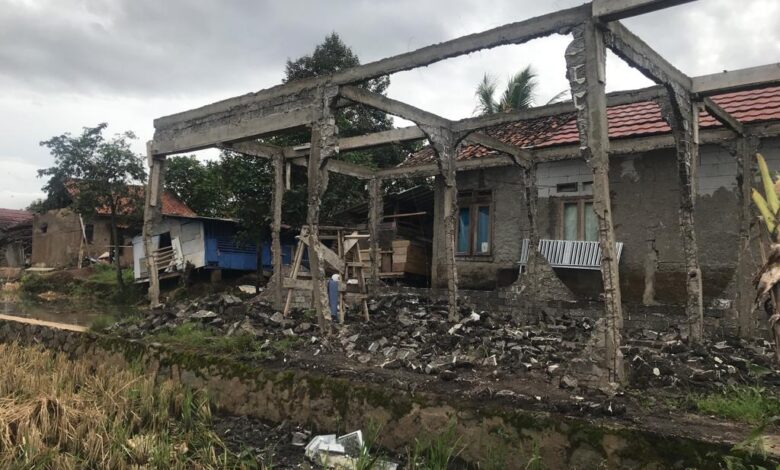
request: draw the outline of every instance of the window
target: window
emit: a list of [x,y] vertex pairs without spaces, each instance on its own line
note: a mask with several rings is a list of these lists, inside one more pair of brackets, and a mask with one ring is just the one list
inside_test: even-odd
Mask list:
[[492,244],[492,195],[490,191],[461,192],[458,197],[458,217],[456,241],[457,254],[464,256],[486,256],[491,254]]
[[92,242],[93,244],[94,234],[94,225],[92,224],[86,224],[84,228],[86,242],[91,244]]
[[562,199],[560,206],[561,221],[560,226],[560,238],[564,240],[573,240],[598,241],[598,225],[596,215],[593,209],[593,203],[591,198]]

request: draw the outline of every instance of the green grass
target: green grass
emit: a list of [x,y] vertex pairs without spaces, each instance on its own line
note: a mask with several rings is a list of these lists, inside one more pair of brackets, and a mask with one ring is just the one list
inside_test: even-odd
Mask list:
[[247,356],[257,359],[273,359],[276,355],[289,351],[302,340],[297,337],[286,337],[273,341],[263,341],[252,335],[239,331],[229,337],[206,326],[192,323],[185,323],[172,329],[162,330],[146,337],[148,341],[161,343],[179,349],[202,352],[215,355],[242,356]]
[[691,398],[696,408],[700,412],[725,418],[755,424],[761,424],[771,418],[780,414],[780,398],[772,392],[762,387],[752,386],[730,386],[722,391],[693,397]]
[[85,279],[76,278],[71,274],[65,271],[42,275],[36,274],[26,274],[21,281],[21,292],[29,298],[36,298],[41,294],[49,291],[62,294],[70,300],[87,301],[103,304],[128,305],[138,302],[143,297],[143,289],[133,283],[133,275],[132,270],[128,269],[123,270],[124,291],[119,290],[114,266],[100,264],[92,266],[90,275]]
[[[88,282],[92,283],[116,286],[117,284],[116,268],[112,265],[100,264],[93,265],[93,272],[88,278]],[[122,277],[125,285],[129,285],[133,283],[133,269],[122,269]]]
[[463,449],[460,443],[460,439],[456,433],[455,423],[453,420],[446,430],[440,433],[425,437],[421,439],[415,439],[415,444],[408,456],[408,468],[411,470],[447,470],[450,465],[458,456]]

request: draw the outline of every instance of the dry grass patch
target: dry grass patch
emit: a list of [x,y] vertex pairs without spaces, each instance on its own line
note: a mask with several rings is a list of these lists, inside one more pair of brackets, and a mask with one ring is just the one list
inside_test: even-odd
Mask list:
[[119,370],[108,364],[93,366],[82,360],[70,360],[62,355],[39,349],[11,344],[0,344],[0,355],[4,363],[0,370],[0,468],[243,468],[251,466],[229,452],[210,428],[211,415],[208,400],[201,393],[193,393],[170,381],[155,382],[154,378],[132,370]]

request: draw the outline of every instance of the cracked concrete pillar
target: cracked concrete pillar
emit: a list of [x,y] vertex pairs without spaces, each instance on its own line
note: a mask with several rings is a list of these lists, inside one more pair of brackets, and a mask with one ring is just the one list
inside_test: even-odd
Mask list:
[[308,247],[310,268],[312,280],[312,305],[315,310],[320,328],[323,332],[327,330],[330,317],[327,305],[327,297],[324,291],[324,264],[319,246],[319,221],[321,205],[321,199],[327,187],[328,181],[327,161],[338,154],[337,131],[334,106],[339,90],[335,87],[324,87],[317,90],[318,99],[315,104],[315,116],[312,123],[311,140],[311,148],[308,163],[308,204],[306,221],[309,229],[308,237],[309,241]]
[[160,306],[160,297],[159,274],[154,256],[154,248],[152,239],[154,227],[162,221],[161,197],[164,181],[165,157],[152,154],[150,142],[147,146],[148,163],[150,168],[148,183],[145,193],[145,201],[143,227],[143,238],[149,284],[148,294],[151,308]]
[[738,335],[743,338],[752,338],[757,332],[757,319],[753,307],[753,303],[755,296],[755,289],[752,283],[754,271],[751,242],[750,238],[752,213],[751,198],[753,166],[760,142],[758,138],[749,136],[738,138],[732,151],[737,161],[737,172],[736,179],[737,185],[738,219],[739,223],[737,257],[737,266],[735,272],[735,285],[736,289],[735,308],[737,316]]
[[530,313],[535,313],[536,302],[539,290],[537,262],[539,254],[538,250],[539,240],[538,226],[537,222],[538,192],[536,181],[536,173],[537,165],[532,162],[529,166],[522,169],[523,175],[523,183],[525,195],[526,210],[529,227],[529,241],[525,275],[528,281],[526,285],[529,290],[528,297],[528,308]]
[[381,271],[381,254],[379,242],[379,231],[380,225],[383,215],[384,201],[383,203],[382,182],[380,178],[373,178],[368,182],[369,190],[369,206],[370,210],[369,217],[370,247],[371,271],[371,286],[374,293],[379,284],[379,275]]
[[282,260],[282,254],[280,234],[282,219],[282,207],[284,191],[284,171],[285,165],[283,152],[279,152],[273,156],[274,176],[274,187],[272,195],[272,221],[271,226],[272,246],[273,282],[274,290],[273,295],[275,309],[282,309],[284,300],[283,285]]
[[597,218],[599,234],[599,241],[602,254],[601,269],[604,291],[605,323],[603,343],[604,347],[604,365],[608,376],[600,378],[611,384],[623,382],[625,377],[623,358],[620,348],[623,320],[617,256],[611,208],[609,182],[609,146],[606,107],[605,82],[605,47],[602,35],[591,19],[572,30],[573,39],[565,51],[568,78],[577,113],[577,125],[579,133],[581,154],[593,172],[593,208]]
[[458,140],[454,134],[449,128],[420,125],[428,137],[437,155],[437,164],[439,169],[443,191],[443,201],[444,233],[442,239],[444,244],[445,268],[447,281],[449,320],[454,322],[459,321],[458,300],[458,293],[457,268],[455,256],[456,250],[457,215],[458,211],[457,200],[456,163]]
[[670,125],[676,146],[680,201],[679,220],[686,271],[686,312],[689,342],[700,343],[703,338],[703,311],[702,278],[698,258],[698,250],[694,222],[696,190],[696,171],[698,164],[698,107],[693,104],[687,92],[672,83],[666,86],[669,100],[660,100],[662,117]]

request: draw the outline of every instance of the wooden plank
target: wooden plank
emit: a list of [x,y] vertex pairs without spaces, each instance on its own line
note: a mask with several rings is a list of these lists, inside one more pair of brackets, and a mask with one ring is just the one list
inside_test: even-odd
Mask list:
[[323,260],[327,263],[334,269],[339,272],[343,272],[345,267],[344,262],[334,251],[319,242],[312,248],[310,244],[310,238],[302,236],[299,239],[317,253],[319,253]]
[[[301,290],[305,290],[312,291],[312,280],[284,278],[283,287],[288,289]],[[341,292],[346,292],[346,284],[341,283],[338,290]]]
[[600,20],[605,21],[612,21],[639,15],[650,12],[675,6],[693,1],[694,0],[593,0],[592,5],[592,14]]

